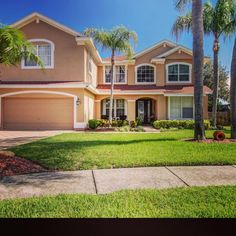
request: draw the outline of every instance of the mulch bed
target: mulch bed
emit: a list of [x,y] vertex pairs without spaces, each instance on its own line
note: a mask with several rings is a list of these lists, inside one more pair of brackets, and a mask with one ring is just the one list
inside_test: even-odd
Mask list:
[[7,176],[11,176],[16,175],[34,173],[47,171],[45,169],[39,165],[34,163],[33,162],[16,156],[12,157],[5,157],[0,155],[0,177]]
[[199,141],[192,139],[184,139],[183,141],[191,142],[206,143],[206,144],[211,143],[220,143],[224,144],[229,143],[236,143],[236,140],[234,139],[226,139],[222,141],[218,141],[213,139],[207,139],[203,141]]

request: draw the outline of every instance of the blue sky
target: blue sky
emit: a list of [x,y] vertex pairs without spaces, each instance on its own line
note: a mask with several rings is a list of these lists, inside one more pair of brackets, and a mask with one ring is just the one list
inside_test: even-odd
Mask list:
[[[171,27],[176,18],[179,13],[174,8],[174,0],[0,0],[0,22],[6,24],[10,24],[35,11],[45,15],[61,23],[78,31],[82,32],[85,28],[90,27],[106,28],[109,29],[117,25],[124,25],[131,29],[136,31],[139,37],[139,41],[135,49],[137,52],[146,48],[154,44],[163,39],[176,40],[171,34]],[[223,65],[227,66],[227,69],[230,69],[231,58],[234,38],[221,42],[220,60]],[[190,34],[184,34],[179,38],[178,43],[182,44],[187,47],[192,48],[192,39]],[[206,37],[204,47],[206,56],[212,56],[212,37]],[[107,56],[107,52],[99,50],[102,56]]]

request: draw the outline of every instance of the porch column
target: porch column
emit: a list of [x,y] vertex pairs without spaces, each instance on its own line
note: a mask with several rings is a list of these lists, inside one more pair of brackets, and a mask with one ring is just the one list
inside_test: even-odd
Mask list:
[[95,119],[100,119],[101,117],[101,100],[95,100]]
[[136,118],[136,100],[128,100],[127,103],[127,120],[132,121],[134,121]]
[[162,95],[159,95],[156,103],[157,119],[160,120],[167,120],[168,118],[168,97],[166,97]]

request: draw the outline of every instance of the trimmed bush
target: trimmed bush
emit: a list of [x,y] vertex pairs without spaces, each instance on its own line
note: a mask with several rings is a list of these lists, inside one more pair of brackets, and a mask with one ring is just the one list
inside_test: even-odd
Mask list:
[[105,119],[101,119],[100,122],[100,127],[104,128],[109,127],[109,120]]
[[101,121],[96,119],[91,119],[93,120],[89,120],[88,125],[89,123],[89,128],[93,129],[97,129],[101,124]]
[[130,127],[132,128],[136,128],[138,126],[137,121],[130,121]]
[[[172,128],[185,129],[194,129],[194,120],[156,120],[158,121],[154,121],[153,124],[154,128],[159,129],[168,129]],[[207,119],[206,121],[205,119],[204,124],[206,130],[210,128],[210,123]]]
[[[105,119],[98,120],[96,119],[91,119],[93,120],[89,120],[89,128],[93,129],[97,129],[98,127],[107,128],[109,127],[109,120]],[[125,120],[113,120],[112,123],[112,127],[120,127],[129,126],[129,121]]]

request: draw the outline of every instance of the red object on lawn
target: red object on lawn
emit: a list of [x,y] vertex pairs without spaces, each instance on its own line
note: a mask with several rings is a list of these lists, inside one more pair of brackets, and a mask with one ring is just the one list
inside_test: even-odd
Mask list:
[[222,141],[225,140],[226,136],[225,138],[225,133],[221,131],[216,131],[215,133],[214,131],[213,137],[214,135],[214,139],[218,141]]

